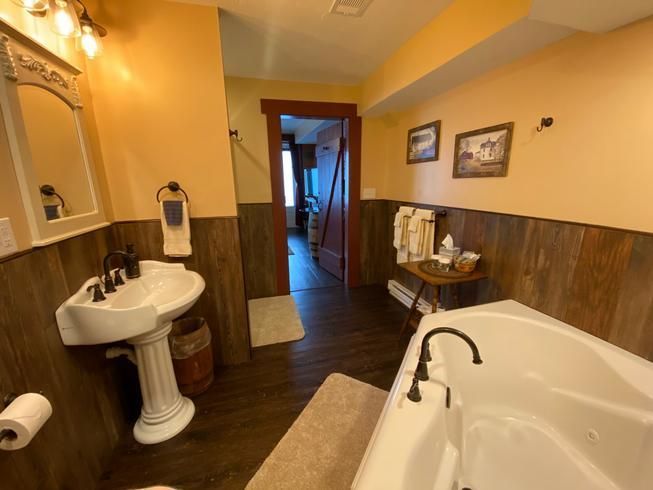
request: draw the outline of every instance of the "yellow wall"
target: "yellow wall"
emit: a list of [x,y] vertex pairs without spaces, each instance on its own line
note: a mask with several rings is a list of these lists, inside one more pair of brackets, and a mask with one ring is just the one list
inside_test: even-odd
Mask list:
[[405,43],[365,80],[362,86],[361,103],[361,113],[365,111],[389,96],[434,70],[518,20],[528,15],[532,0],[456,0]]
[[93,11],[110,32],[104,43],[105,51],[103,56],[89,63],[89,73],[101,143],[116,220],[157,218],[159,212],[155,197],[157,189],[171,180],[177,180],[187,192],[191,200],[191,215],[197,217],[236,215],[233,173],[229,143],[217,8],[153,0],[116,0],[94,4]]
[[[604,35],[578,34],[391,117],[368,121],[363,143],[363,187],[378,187],[380,197],[610,226],[652,232],[653,222],[650,205],[653,174],[647,147],[652,137],[651,112],[653,105],[653,17]],[[514,120],[515,126],[508,176],[504,178],[452,179],[454,140],[457,133]],[[405,162],[407,129],[437,119],[442,119],[440,161],[407,166]],[[542,116],[554,116],[555,124],[540,134],[534,130]],[[379,169],[378,159],[385,161]]]
[[232,150],[238,203],[256,203],[271,202],[271,194],[266,119],[260,110],[260,98],[356,103],[358,99],[357,87],[296,82],[277,81],[243,78],[228,77],[225,79],[229,114],[230,127],[238,130],[243,139],[240,143],[232,139]]

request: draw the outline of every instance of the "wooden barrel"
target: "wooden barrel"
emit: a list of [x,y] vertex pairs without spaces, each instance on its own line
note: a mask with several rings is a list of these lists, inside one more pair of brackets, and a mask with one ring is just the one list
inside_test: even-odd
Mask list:
[[214,377],[214,369],[211,342],[211,334],[207,324],[203,318],[196,317],[181,319],[173,322],[172,329],[168,337],[174,370],[179,389],[183,395],[194,396],[206,391],[213,381]]
[[319,257],[318,246],[318,213],[310,212],[309,216],[308,225],[308,238],[310,251],[312,257],[317,258]]

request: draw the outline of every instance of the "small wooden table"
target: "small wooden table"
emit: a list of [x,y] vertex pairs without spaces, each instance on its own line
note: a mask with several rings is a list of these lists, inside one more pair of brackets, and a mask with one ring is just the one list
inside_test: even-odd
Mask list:
[[[488,277],[485,273],[476,270],[464,276],[459,276],[457,272],[450,277],[446,276],[447,272],[440,275],[433,275],[420,269],[420,264],[431,261],[426,259],[425,261],[411,262],[397,264],[402,268],[422,281],[413,301],[399,334],[401,336],[411,321],[412,316],[417,309],[417,305],[426,285],[431,285],[434,289],[434,295],[432,303],[432,312],[436,313],[440,294],[440,288],[443,286],[456,286],[453,289],[453,297],[457,307],[461,307],[458,294],[458,284],[476,281]],[[418,327],[415,323],[414,328]]]

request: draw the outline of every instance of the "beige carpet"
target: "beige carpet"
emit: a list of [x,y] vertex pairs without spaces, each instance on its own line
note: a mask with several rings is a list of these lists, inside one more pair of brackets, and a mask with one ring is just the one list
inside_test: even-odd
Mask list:
[[281,490],[285,489],[302,490],[349,490],[388,394],[382,390],[341,374],[331,374],[325,381],[306,407],[263,464],[247,486],[247,490]]
[[253,347],[292,341],[301,339],[306,335],[294,300],[291,295],[249,300],[249,313],[251,342]]

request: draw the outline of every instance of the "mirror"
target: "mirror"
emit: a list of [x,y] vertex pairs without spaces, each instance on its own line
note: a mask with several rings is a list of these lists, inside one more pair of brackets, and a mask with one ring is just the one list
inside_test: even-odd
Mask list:
[[17,90],[33,167],[37,178],[43,204],[43,211],[48,221],[91,212],[94,208],[89,178],[74,113],[70,106],[55,94],[41,87],[30,85],[20,85]]
[[84,106],[78,83],[82,74],[81,70],[34,40],[21,33],[0,18],[0,116],[3,120],[7,140],[26,219],[32,238],[32,246],[43,246],[109,225],[106,218],[93,159],[93,149],[87,133]]

